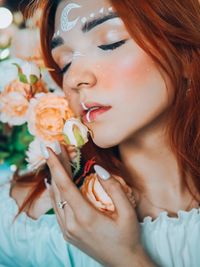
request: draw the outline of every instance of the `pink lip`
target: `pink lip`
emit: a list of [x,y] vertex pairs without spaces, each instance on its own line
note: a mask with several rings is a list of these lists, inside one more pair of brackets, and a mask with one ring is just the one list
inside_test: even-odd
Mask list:
[[87,108],[95,107],[99,107],[104,106],[102,104],[95,102],[87,102],[89,103],[84,103]]
[[[92,108],[93,107],[109,107],[96,102],[86,102],[88,103],[84,103],[85,107],[88,109]],[[82,105],[81,108],[81,116],[84,116],[87,112],[88,110],[83,109]]]
[[[105,107],[107,106],[103,106],[99,108],[99,109],[91,111],[90,114],[89,119],[90,117],[90,122],[92,122],[96,120],[98,116],[99,116],[107,111],[111,109],[111,107],[109,106]],[[88,123],[89,121],[87,119],[87,115],[86,117],[87,112],[86,110],[82,117],[82,119],[84,123]]]

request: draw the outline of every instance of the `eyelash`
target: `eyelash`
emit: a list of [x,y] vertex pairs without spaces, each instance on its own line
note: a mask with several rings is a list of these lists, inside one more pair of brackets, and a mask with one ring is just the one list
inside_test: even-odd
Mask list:
[[99,48],[105,51],[109,50],[113,50],[121,46],[126,43],[127,40],[122,40],[118,42],[116,42],[111,44],[98,46]]
[[[106,45],[103,45],[97,46],[101,49],[105,51],[109,50],[113,50],[116,49],[126,43],[127,40],[121,40],[121,41]],[[58,74],[62,74],[61,75],[67,72],[67,71],[72,63],[70,63],[66,65],[65,64],[64,68],[59,71]]]
[[65,64],[64,68],[59,71],[58,70],[58,74],[62,74],[61,75],[65,73],[65,71],[66,73],[72,63],[70,63],[66,65]]

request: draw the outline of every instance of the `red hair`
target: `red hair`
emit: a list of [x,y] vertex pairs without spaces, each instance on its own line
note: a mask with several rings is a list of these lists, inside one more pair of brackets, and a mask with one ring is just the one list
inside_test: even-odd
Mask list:
[[[198,0],[179,0],[167,2],[163,0],[125,0],[121,1],[111,0],[113,6],[124,22],[127,29],[132,37],[136,42],[154,61],[169,77],[174,87],[174,97],[168,117],[168,123],[167,132],[169,139],[169,144],[176,157],[185,185],[190,189],[186,178],[188,174],[191,176],[198,192],[200,193],[200,80],[199,76],[200,64],[200,5]],[[143,187],[136,181],[131,182],[130,176],[120,159],[117,147],[102,149],[98,147],[90,140],[88,144],[83,148],[83,156],[86,161],[94,156],[96,157],[96,161],[114,174],[124,176],[132,186],[141,191]],[[44,14],[41,26],[41,41],[44,58],[47,66],[57,70],[58,68],[51,56],[50,44],[54,31],[54,22],[56,9],[60,1],[53,0],[51,1],[41,1]],[[37,187],[30,197],[24,204],[23,208],[31,201],[37,198],[40,192],[44,190],[44,186]],[[50,73],[57,83],[62,87],[62,77],[55,72]],[[36,178],[38,184],[41,184],[41,177],[45,177],[44,173],[40,173]],[[187,91],[189,85],[190,91]],[[29,177],[26,180],[28,183]]]

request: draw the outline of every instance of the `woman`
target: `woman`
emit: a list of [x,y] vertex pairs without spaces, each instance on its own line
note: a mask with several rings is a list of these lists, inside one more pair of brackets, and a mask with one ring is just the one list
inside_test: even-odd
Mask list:
[[[43,152],[52,176],[52,186],[47,184],[48,192],[43,188],[43,180],[46,176],[45,171],[34,178],[38,181],[34,185],[30,184],[35,190],[32,195],[21,207],[20,212],[26,209],[33,200],[32,208],[28,212],[28,232],[21,237],[25,245],[22,250],[22,241],[18,237],[14,239],[9,236],[9,243],[5,252],[5,242],[0,251],[4,251],[1,258],[12,266],[8,259],[17,259],[14,266],[22,266],[21,262],[27,263],[23,266],[92,266],[132,266],[199,266],[199,229],[200,217],[199,213],[200,173],[200,113],[199,109],[200,95],[199,70],[200,40],[200,6],[197,0],[175,1],[168,3],[161,1],[117,1],[99,0],[75,1],[65,0],[61,1],[41,1],[44,12],[41,34],[43,51],[48,65],[56,69],[52,76],[61,85],[76,115],[81,116],[84,123],[93,132],[92,139],[83,153],[86,159],[95,154],[98,160],[95,169],[104,188],[112,198],[118,213],[111,218],[97,211],[85,200],[72,181],[67,155],[61,147],[62,153],[55,155],[50,149],[43,147]],[[135,210],[114,177],[119,174],[134,190],[137,205]],[[12,187],[11,195],[19,205],[24,202],[25,190],[19,181]],[[50,207],[49,191],[58,222],[62,230],[66,243],[64,241],[55,220],[55,216],[43,215]],[[19,223],[19,219],[26,214],[21,213],[13,226],[21,234],[24,225]],[[17,241],[12,252],[7,248],[13,244],[13,240]],[[13,201],[5,193],[2,201]],[[22,262],[22,254],[27,253],[27,257]],[[27,184],[31,177],[24,177]],[[61,210],[57,205],[61,202]],[[30,216],[38,220],[31,220]]]

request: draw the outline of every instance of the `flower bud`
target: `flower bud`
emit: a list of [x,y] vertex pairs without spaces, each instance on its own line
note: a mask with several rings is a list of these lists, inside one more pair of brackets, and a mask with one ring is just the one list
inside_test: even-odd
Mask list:
[[70,118],[72,119],[67,120],[64,126],[63,131],[65,142],[69,145],[73,145],[79,148],[83,146],[84,144],[88,142],[88,129],[80,120],[75,118]]

